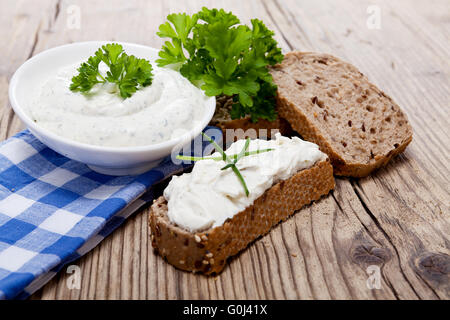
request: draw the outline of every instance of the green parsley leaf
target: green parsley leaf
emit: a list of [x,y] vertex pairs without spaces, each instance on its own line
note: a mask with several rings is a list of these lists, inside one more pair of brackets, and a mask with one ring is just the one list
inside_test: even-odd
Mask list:
[[106,81],[100,74],[98,70],[98,66],[101,61],[97,56],[91,56],[87,62],[82,63],[80,67],[78,68],[79,74],[72,78],[72,82],[70,86],[70,90],[75,91],[88,92],[95,84]]
[[272,107],[276,104],[276,100],[277,86],[271,81],[266,81],[262,79],[258,79],[259,88],[258,95],[253,98],[253,106],[246,106],[242,105],[241,101],[235,98],[234,97],[235,102],[232,107],[231,114],[232,119],[237,119],[245,116],[249,113],[252,121],[255,122],[259,119],[263,119],[271,121],[276,117],[275,109]]
[[[148,60],[138,58],[132,55],[128,55],[123,51],[123,47],[119,44],[112,43],[104,45],[96,51],[94,56],[89,57],[87,62],[82,63],[78,70],[79,74],[72,78],[72,82],[70,86],[70,90],[85,93],[89,92],[95,84],[108,82],[113,83],[117,86],[120,96],[125,99],[129,97],[141,87],[145,87],[151,84],[153,75],[152,70],[152,66]],[[99,66],[100,62],[105,63],[109,68],[105,75],[102,75],[99,70]]]
[[179,63],[187,60],[183,51],[183,46],[190,54],[194,54],[194,47],[192,39],[189,39],[188,36],[192,29],[198,21],[197,15],[190,16],[185,13],[181,14],[170,14],[167,18],[168,22],[160,25],[157,35],[163,38],[168,38],[172,39],[172,42],[166,41],[159,54],[161,59],[156,60],[159,66],[166,66],[166,65]]
[[159,66],[174,65],[178,67],[182,75],[204,90],[206,95],[211,96],[225,95],[232,97],[234,102],[231,114],[232,119],[244,117],[249,115],[254,123],[260,119],[274,120],[276,117],[275,104],[276,87],[267,67],[279,63],[283,60],[283,55],[275,39],[273,31],[269,30],[261,20],[255,19],[251,20],[251,26],[241,25],[239,19],[230,12],[226,12],[222,9],[208,9],[204,7],[201,11],[191,16],[184,13],[168,15],[166,22],[159,27],[158,35],[163,38],[170,38],[171,42],[167,40],[159,53],[160,58],[156,61]]

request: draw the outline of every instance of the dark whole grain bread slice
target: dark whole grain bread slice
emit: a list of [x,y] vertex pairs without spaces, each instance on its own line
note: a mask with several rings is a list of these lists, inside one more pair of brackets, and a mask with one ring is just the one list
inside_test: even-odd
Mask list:
[[245,248],[256,239],[270,231],[273,226],[286,219],[297,210],[326,194],[335,187],[333,169],[328,158],[324,155],[323,159],[310,168],[299,171],[290,178],[274,185],[261,196],[249,207],[233,216],[222,225],[202,232],[192,233],[170,222],[167,213],[167,202],[163,196],[159,198],[152,204],[149,217],[152,245],[159,254],[167,261],[179,269],[207,274],[219,273],[225,266],[227,259]]
[[[231,143],[237,140],[249,137],[253,139],[256,138],[271,138],[272,129],[278,130],[283,136],[290,136],[293,132],[293,131],[289,124],[285,119],[278,117],[273,121],[261,119],[256,122],[251,121],[250,117],[247,117],[239,119],[231,119],[230,113],[232,105],[232,98],[225,96],[216,97],[216,110],[209,124],[218,127],[222,130],[224,139],[226,142]],[[252,135],[249,129],[254,129],[257,135]],[[230,129],[234,130],[227,134],[226,129]],[[264,132],[265,129],[266,135]]]
[[272,68],[271,73],[278,88],[277,106],[278,114],[289,121],[293,129],[299,133],[304,139],[318,144],[321,150],[329,155],[335,175],[359,177],[366,176],[376,169],[384,165],[394,156],[404,151],[412,139],[412,129],[405,114],[391,98],[373,84],[354,66],[328,54],[301,52],[287,53],[282,63]]

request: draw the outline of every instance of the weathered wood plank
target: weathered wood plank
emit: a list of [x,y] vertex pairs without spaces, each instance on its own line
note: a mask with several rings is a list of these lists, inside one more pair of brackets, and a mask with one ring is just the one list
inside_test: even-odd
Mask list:
[[35,47],[38,40],[39,33],[44,29],[48,22],[48,12],[51,12],[52,5],[52,1],[46,0],[40,2],[18,1],[2,1],[0,4],[0,37],[1,41],[0,62],[0,140],[4,140],[11,135],[21,130],[23,126],[10,107],[8,99],[8,83],[10,78],[19,65],[21,64],[35,53]]
[[[395,160],[395,170],[393,164],[368,178],[350,182],[357,196],[364,206],[363,214],[369,214],[386,239],[393,247],[406,281],[412,283],[416,298],[448,298],[448,274],[431,284],[416,273],[418,268],[412,262],[414,255],[426,255],[429,249],[444,265],[449,263],[449,249],[448,236],[449,232],[448,169],[448,155],[448,136],[444,131],[449,127],[448,107],[448,81],[423,82],[421,77],[434,69],[448,75],[448,60],[438,58],[449,52],[442,50],[441,43],[425,38],[414,42],[416,36],[415,32],[396,20],[397,16],[390,20],[383,15],[387,30],[382,32],[367,29],[364,25],[363,10],[368,4],[363,1],[353,3],[352,7],[346,6],[328,5],[336,16],[347,17],[334,23],[335,28],[327,30],[318,29],[331,16],[322,14],[319,7],[307,1],[298,7],[292,2],[282,2],[283,6],[274,1],[269,1],[268,8],[272,15],[288,15],[287,11],[291,12],[292,18],[296,23],[288,20],[280,27],[288,42],[293,43],[305,33],[315,40],[315,48],[342,56],[339,51],[345,51],[348,57],[382,88],[389,88],[389,93],[404,106],[411,119],[415,133],[414,142],[404,156]],[[363,43],[367,43],[369,48],[348,41],[340,35],[348,24],[350,18],[354,19],[355,34]],[[439,52],[437,58],[428,54],[427,49],[422,50],[420,55],[406,54],[411,43],[419,43],[416,53],[424,44],[432,53]],[[397,59],[402,68],[402,74],[390,74],[389,59]],[[313,26],[300,18],[306,17],[305,12],[314,17],[317,23]],[[379,2],[384,11],[389,11],[388,2]],[[426,109],[420,107],[424,99],[430,100]],[[438,119],[429,115],[432,111],[443,115]],[[428,29],[427,23],[423,20],[420,29]],[[436,171],[430,174],[429,161]],[[438,93],[425,96],[423,91]],[[408,7],[402,6],[402,12],[408,11]],[[413,190],[410,185],[412,181],[416,182]],[[425,153],[437,158],[424,157]],[[402,295],[405,291],[394,290]],[[447,160],[439,159],[442,154]],[[439,229],[439,233],[433,232],[435,228]],[[383,51],[373,50],[372,46]],[[422,199],[424,193],[428,199]],[[440,213],[443,206],[445,213]],[[422,210],[414,210],[420,206]],[[420,227],[416,226],[420,219]],[[336,191],[341,191],[342,185]]]

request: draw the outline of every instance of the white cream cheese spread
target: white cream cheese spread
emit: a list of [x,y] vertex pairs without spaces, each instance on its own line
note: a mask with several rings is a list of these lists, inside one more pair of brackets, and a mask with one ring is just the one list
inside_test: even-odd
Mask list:
[[[275,183],[289,178],[300,170],[312,167],[317,162],[327,156],[319,150],[318,145],[302,140],[298,137],[288,138],[276,133],[276,140],[252,140],[249,146],[250,151],[272,148],[272,151],[244,157],[237,162],[237,166],[246,182],[249,192],[248,198],[240,182],[232,169],[220,170],[227,164],[223,161],[209,160],[197,161],[191,173],[186,173],[180,176],[174,176],[164,192],[164,196],[168,202],[168,216],[170,221],[191,232],[195,232],[222,225],[227,219],[242,211],[249,206],[260,196]],[[226,150],[227,155],[238,154],[245,145],[245,140],[238,140]],[[218,152],[212,156],[221,156]]]
[[[81,62],[74,65],[61,68],[42,85],[37,96],[27,108],[28,114],[38,125],[59,135],[79,142],[96,145],[116,147],[149,145],[169,140],[174,137],[194,128],[201,120],[206,109],[206,102],[207,98],[202,91],[193,85],[177,71],[153,65],[153,80],[151,85],[138,90],[129,98],[123,99],[117,93],[111,94],[115,87],[109,83],[98,84],[87,94],[72,92],[69,88],[72,78]],[[100,73],[105,74],[108,68],[102,61],[99,66]]]

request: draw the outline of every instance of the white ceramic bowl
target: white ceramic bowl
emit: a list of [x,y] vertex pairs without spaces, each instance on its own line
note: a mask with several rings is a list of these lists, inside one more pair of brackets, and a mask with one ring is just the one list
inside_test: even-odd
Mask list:
[[[76,63],[89,57],[102,45],[111,41],[91,41],[69,44],[53,48],[40,53],[28,60],[17,69],[10,82],[9,91],[9,99],[15,112],[33,134],[42,142],[55,151],[69,158],[87,164],[91,169],[100,173],[111,175],[133,175],[145,172],[155,166],[174,149],[187,144],[205,128],[214,114],[216,102],[214,97],[208,99],[205,113],[199,124],[187,133],[174,139],[159,143],[146,146],[122,147],[107,147],[85,144],[62,137],[34,123],[25,111],[25,106],[31,102],[33,97],[37,95],[37,91],[42,83],[42,79],[46,79],[49,73],[64,66]],[[126,52],[141,58],[145,58],[153,62],[157,57],[158,50],[142,45],[127,43],[121,43]]]

